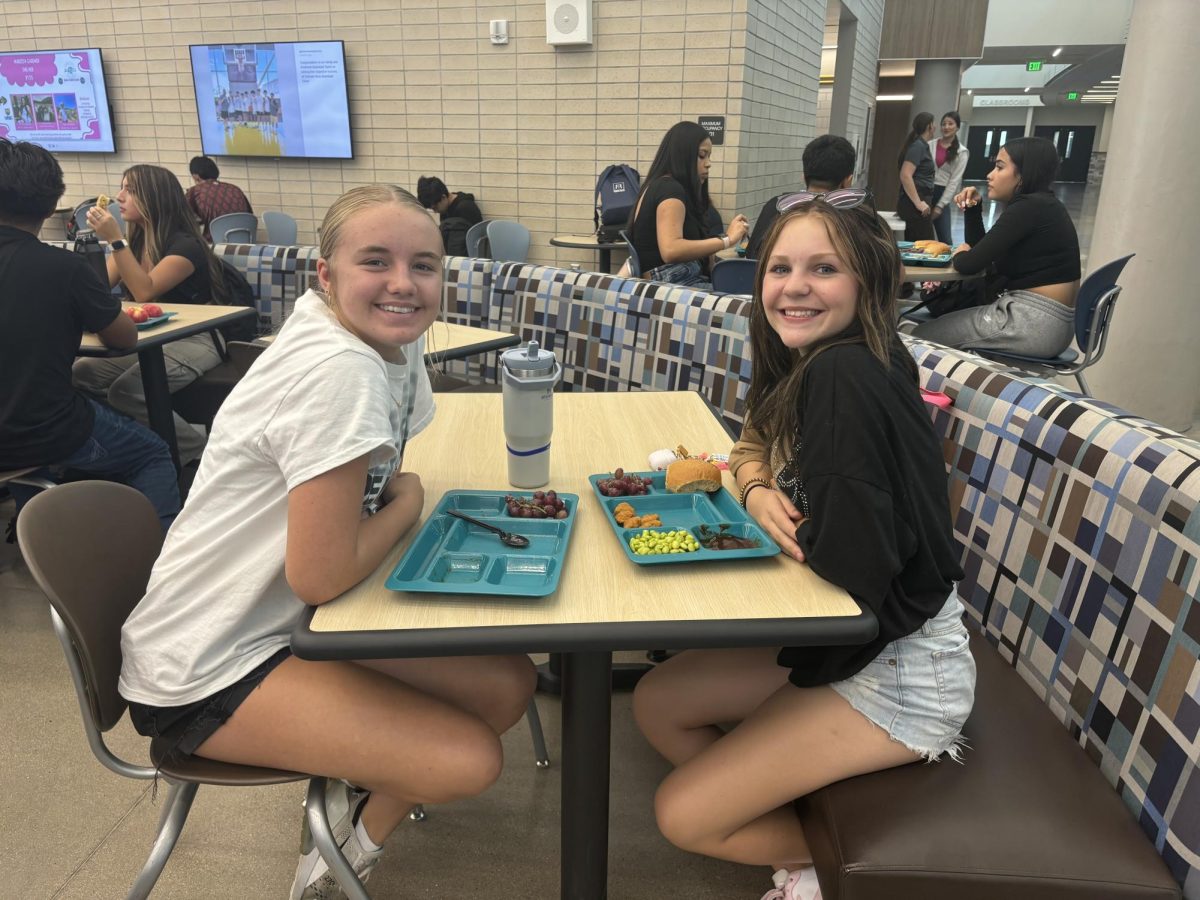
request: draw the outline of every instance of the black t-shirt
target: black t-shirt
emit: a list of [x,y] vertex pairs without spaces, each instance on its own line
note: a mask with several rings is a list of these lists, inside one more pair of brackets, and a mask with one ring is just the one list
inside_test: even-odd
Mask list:
[[789,463],[776,480],[807,517],[797,528],[796,537],[813,572],[845,590],[874,613],[879,623],[879,635],[868,645],[784,648],[777,657],[780,665],[791,668],[790,681],[801,687],[822,685],[847,678],[862,670],[889,642],[912,633],[939,612],[962,573],[950,521],[946,471],[939,442],[919,393],[917,381],[906,363],[907,350],[897,341],[886,369],[862,343],[835,346],[815,356],[806,373],[801,396],[801,435]]
[[94,416],[90,403],[72,387],[72,367],[84,331],[97,332],[111,325],[121,310],[120,302],[108,291],[82,255],[44,244],[33,234],[0,224],[0,450],[0,470],[55,463],[70,456],[82,446],[93,430]]
[[177,285],[158,297],[158,301],[195,304],[211,304],[217,302],[213,295],[207,245],[194,235],[184,232],[179,232],[171,236],[161,257],[176,255],[186,258],[194,266],[194,272]]
[[470,224],[477,224],[483,220],[482,214],[475,201],[474,194],[459,192],[454,200],[441,215],[441,220],[452,218],[463,218]]
[[984,233],[981,203],[964,211],[965,236],[972,249],[955,255],[952,260],[953,267],[963,274],[975,274],[992,267],[988,284],[989,296],[1005,290],[1017,290],[1076,281],[1081,275],[1079,240],[1075,227],[1065,207],[1051,191],[1015,196],[988,232]]
[[632,231],[629,236],[638,255],[639,262],[643,273],[665,264],[658,247],[657,230],[657,207],[666,199],[676,199],[684,204],[685,212],[682,235],[685,240],[702,240],[705,236],[700,217],[696,212],[694,200],[688,198],[682,185],[670,176],[662,176],[650,182],[640,202],[641,206],[634,221]]
[[919,138],[911,143],[906,151],[904,161],[913,163],[915,167],[913,178],[919,195],[926,197],[933,193],[936,171],[936,167],[926,141]]

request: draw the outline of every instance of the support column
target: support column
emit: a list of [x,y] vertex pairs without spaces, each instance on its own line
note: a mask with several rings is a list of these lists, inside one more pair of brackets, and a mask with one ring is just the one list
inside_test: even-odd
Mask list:
[[940,124],[941,117],[945,112],[957,109],[961,78],[961,62],[956,59],[951,60],[916,60],[915,69],[912,106],[912,118],[921,112],[929,112],[934,116],[935,124]]
[[[1133,7],[1121,76],[1120,97],[1113,114],[1112,128],[1105,128],[1108,151],[1088,260],[1088,270],[1131,252],[1136,253],[1118,282],[1124,287],[1116,307],[1105,357],[1086,373],[1095,396],[1175,429],[1191,426],[1200,398],[1200,305],[1197,301],[1196,235],[1200,233],[1200,168],[1196,165],[1194,149],[1200,138],[1200,93],[1194,90],[1194,35],[1200,31],[1200,4],[1160,0],[1138,0]],[[1145,122],[1172,121],[1173,133],[1167,141]],[[1147,190],[1147,166],[1161,174],[1161,190]]]
[[857,20],[843,5],[838,30],[838,46],[831,102],[829,133],[848,137],[848,125],[857,41]]

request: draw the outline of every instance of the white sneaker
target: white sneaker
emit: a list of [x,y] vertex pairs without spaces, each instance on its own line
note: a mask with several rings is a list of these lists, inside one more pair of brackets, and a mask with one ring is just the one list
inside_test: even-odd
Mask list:
[[[349,836],[344,843],[340,845],[343,852],[359,880],[363,885],[367,882],[373,869],[383,854],[382,848],[369,852],[364,850],[359,842],[357,832],[352,828]],[[300,900],[344,900],[345,895],[333,874],[321,859],[320,874],[313,877],[311,881],[305,885],[302,892],[299,896]]]
[[[316,847],[305,815],[303,820],[299,861],[290,895],[291,900],[322,900],[343,896]],[[327,779],[325,805],[335,843],[341,848],[353,867],[355,858],[350,855],[350,849],[347,843],[353,834],[358,811],[369,796],[369,792],[355,788],[340,780]],[[310,893],[308,889],[319,880],[322,874],[327,875],[336,893]],[[357,841],[353,845],[362,853]]]

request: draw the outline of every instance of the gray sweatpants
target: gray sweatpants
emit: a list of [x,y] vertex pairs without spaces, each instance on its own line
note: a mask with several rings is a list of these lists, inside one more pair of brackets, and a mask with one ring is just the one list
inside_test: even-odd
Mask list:
[[1031,291],[1017,290],[1003,293],[992,304],[952,312],[917,326],[911,336],[958,348],[1002,350],[1035,357],[1053,358],[1070,346],[1074,338],[1074,309]]

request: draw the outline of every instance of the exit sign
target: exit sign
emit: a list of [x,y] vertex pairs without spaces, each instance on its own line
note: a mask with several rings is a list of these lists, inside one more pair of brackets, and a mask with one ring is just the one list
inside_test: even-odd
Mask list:
[[1067,101],[1077,101],[1079,98],[1079,93],[1076,91],[1068,91],[1066,97]]
[[1037,72],[1041,71],[1043,65],[1043,61],[1028,61],[1026,66],[1028,72]]

